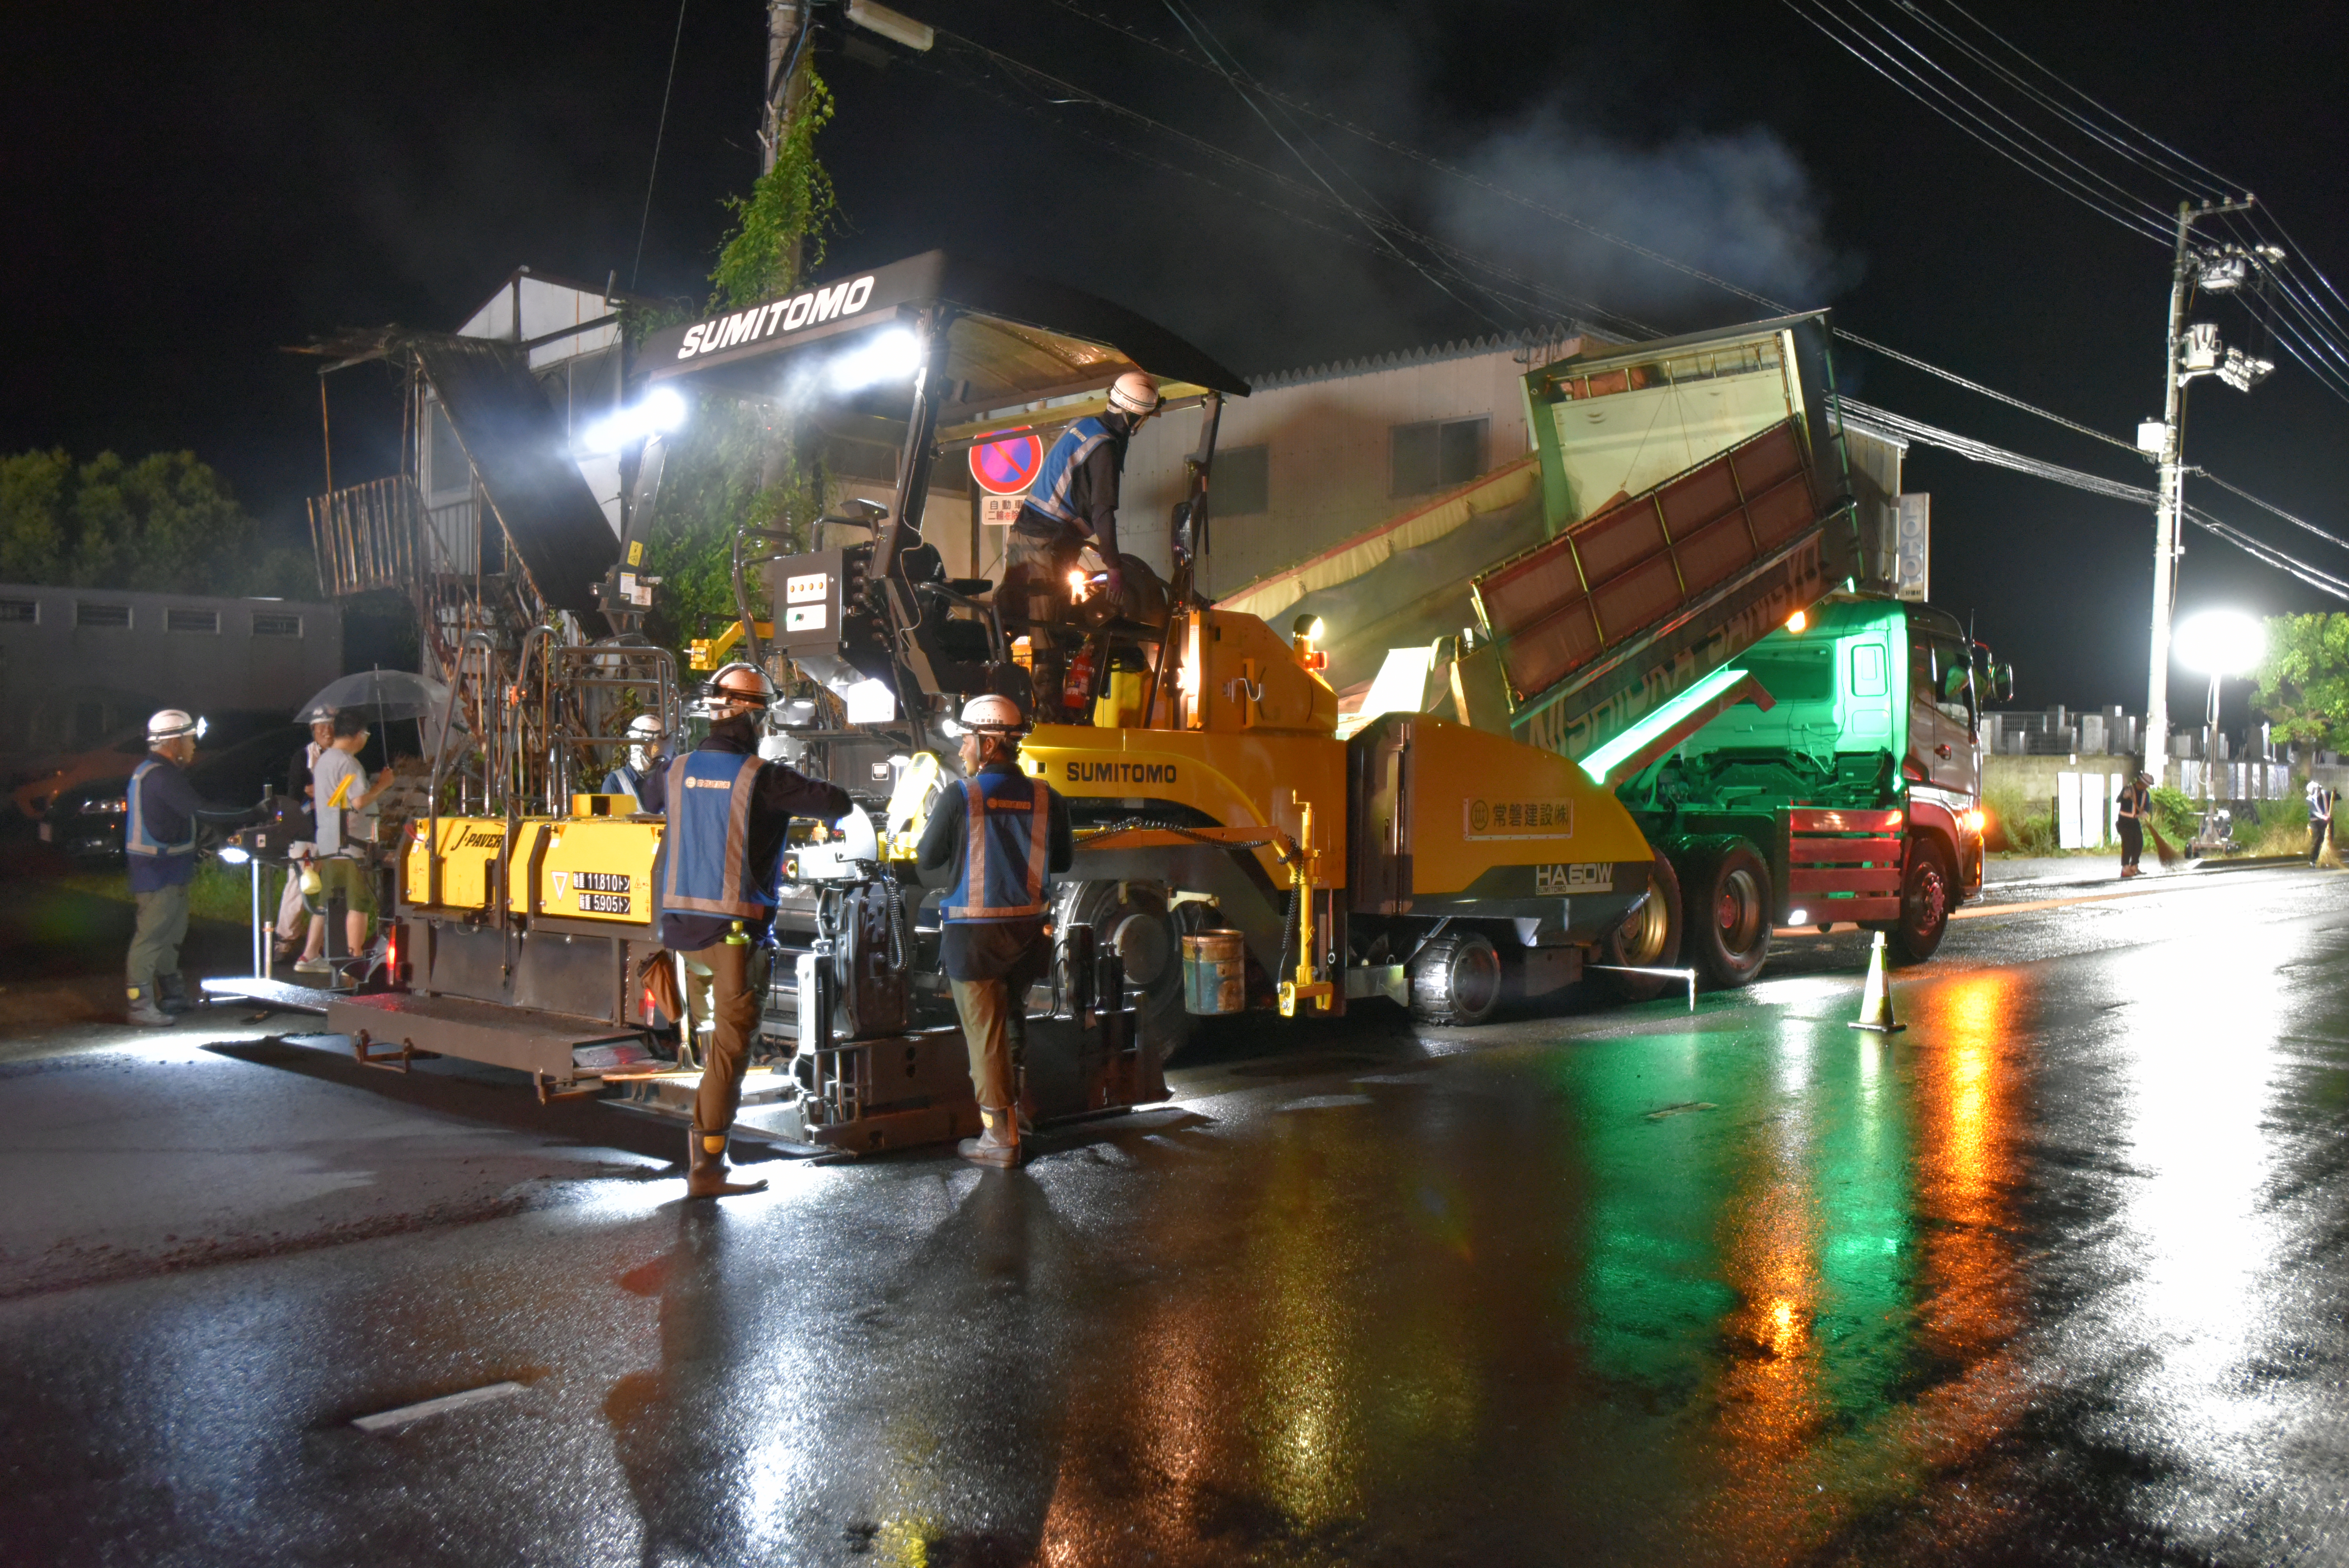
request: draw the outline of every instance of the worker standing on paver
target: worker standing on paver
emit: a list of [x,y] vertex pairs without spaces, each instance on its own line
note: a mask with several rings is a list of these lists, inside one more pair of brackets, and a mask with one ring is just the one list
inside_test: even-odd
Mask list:
[[134,932],[126,964],[128,1018],[135,1026],[166,1026],[189,1006],[180,971],[180,949],[187,930],[199,819],[227,827],[253,820],[257,810],[218,806],[201,798],[183,770],[193,758],[204,722],[180,709],[162,709],[150,717],[146,729],[150,754],[136,768],[127,788],[125,845],[129,881],[136,909]]
[[1030,779],[1019,769],[1017,748],[1024,727],[1018,705],[1007,696],[982,695],[965,705],[960,758],[967,776],[939,792],[916,854],[922,872],[955,878],[943,902],[940,964],[951,985],[966,1038],[973,1087],[982,1114],[982,1134],[959,1143],[961,1156],[978,1163],[1009,1168],[1020,1162],[1018,1094],[1012,1036],[1024,1037],[1025,994],[1050,960],[1045,921],[1050,903],[1050,872],[1067,871],[1072,860],[1072,836],[1067,801],[1040,779]]
[[709,978],[713,1022],[689,1134],[688,1196],[699,1198],[760,1191],[767,1183],[729,1181],[726,1152],[767,985],[771,921],[788,824],[794,815],[833,822],[854,808],[845,789],[758,757],[760,719],[773,700],[773,686],[757,666],[736,662],[717,672],[704,690],[712,728],[698,748],[672,760],[666,775],[668,826],[657,874],[659,939],[683,959],[689,976]]
[[601,793],[626,795],[635,802],[636,812],[661,815],[667,807],[666,772],[670,761],[663,748],[666,729],[659,716],[642,713],[629,722],[626,732],[629,743],[626,758],[605,776]]
[[2116,799],[2115,822],[2122,849],[2120,877],[2125,880],[2142,875],[2140,862],[2145,842],[2145,821],[2150,808],[2151,773],[2140,771],[2121,788]]
[[2317,864],[2329,836],[2336,797],[2335,793],[2313,778],[2306,787],[2306,795],[2310,841],[2308,861],[2312,866]]
[[[1115,526],[1127,439],[1163,403],[1155,380],[1139,370],[1119,376],[1110,389],[1105,411],[1075,420],[1047,451],[1007,537],[1004,571],[996,603],[1032,623],[1055,624],[1065,619],[1071,596],[1069,578],[1081,551],[1091,545],[1107,568],[1101,591],[1114,600],[1123,588]],[[1031,634],[1034,687],[1040,715],[1057,717],[1062,703],[1061,659],[1049,634]]]

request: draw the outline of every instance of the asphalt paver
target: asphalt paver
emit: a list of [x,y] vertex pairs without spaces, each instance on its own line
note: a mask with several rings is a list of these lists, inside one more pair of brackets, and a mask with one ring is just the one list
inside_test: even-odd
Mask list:
[[[0,1065],[0,1560],[28,1563],[2271,1563],[2349,1556],[2349,877],[2261,871],[1971,912],[1932,964],[1895,973],[1900,1035],[1853,1031],[1865,938],[1791,935],[1749,991],[1626,1008],[1526,1007],[1479,1030],[1418,1029],[1381,1005],[1334,1023],[1211,1040],[1177,1070],[1174,1104],[1042,1135],[1025,1170],[985,1172],[934,1152],[829,1166],[767,1160],[765,1194],[686,1204],[670,1127],[588,1103],[543,1107],[509,1079],[433,1063],[402,1078],[244,1019]],[[370,1432],[355,1419],[504,1383],[515,1388]]]

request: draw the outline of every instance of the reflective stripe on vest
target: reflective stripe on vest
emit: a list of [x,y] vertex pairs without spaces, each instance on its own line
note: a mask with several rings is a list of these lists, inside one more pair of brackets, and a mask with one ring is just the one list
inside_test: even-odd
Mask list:
[[195,847],[195,823],[191,817],[188,822],[185,840],[166,843],[153,839],[148,831],[143,808],[143,784],[150,772],[171,764],[150,755],[134,772],[128,786],[126,804],[126,851],[130,854],[150,856],[180,856],[191,854]]
[[1050,520],[1090,531],[1090,519],[1079,513],[1071,501],[1074,476],[1096,448],[1114,438],[1100,418],[1088,416],[1074,422],[1049,449],[1025,499],[1026,504]]
[[612,770],[605,780],[604,794],[626,794],[641,811],[643,805],[638,778],[632,767],[623,766]]
[[760,869],[750,865],[750,819],[761,758],[724,752],[698,751],[682,754],[670,764],[667,779],[669,824],[664,847],[665,868],[660,902],[662,911],[703,913],[749,920],[765,918],[774,903],[777,864]]
[[967,805],[966,851],[960,877],[946,900],[943,917],[957,921],[991,921],[1039,917],[1048,911],[1045,891],[1050,830],[1050,789],[1040,779],[1002,779],[995,781],[1009,787],[1027,786],[1029,798],[990,797],[984,787],[988,780],[977,778],[963,781]]

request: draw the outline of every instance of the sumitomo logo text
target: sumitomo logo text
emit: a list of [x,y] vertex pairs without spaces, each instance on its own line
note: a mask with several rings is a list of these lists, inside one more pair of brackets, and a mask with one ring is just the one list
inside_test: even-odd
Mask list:
[[688,328],[678,356],[680,360],[856,314],[866,307],[875,279],[867,274],[851,281],[801,294]]
[[1146,783],[1174,785],[1176,781],[1177,767],[1170,763],[1153,763],[1071,760],[1066,765],[1066,779],[1070,783]]

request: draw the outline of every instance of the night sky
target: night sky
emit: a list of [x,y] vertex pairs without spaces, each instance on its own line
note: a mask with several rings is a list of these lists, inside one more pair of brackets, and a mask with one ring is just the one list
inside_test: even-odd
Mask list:
[[[454,325],[516,266],[628,284],[677,12],[675,4],[129,6],[86,3],[16,9],[0,77],[0,211],[8,218],[0,449],[193,449],[289,535],[323,480],[313,366],[279,349],[343,325]],[[2122,437],[2158,409],[2168,253],[2070,202],[1895,91],[1781,4],[1239,4],[1195,0],[1224,44],[1265,83],[1796,305],[1832,304],[1853,329]],[[1351,242],[1361,231],[1290,196],[1188,144],[1005,76],[955,48],[885,67],[821,55],[840,113],[821,144],[844,212],[833,264],[864,265],[943,244],[1051,274],[1143,310],[1247,374],[1443,340],[1532,320]],[[2349,197],[2335,22],[2324,7],[2154,4],[1989,6],[1977,13],[2085,90],[2266,200],[2330,276],[2349,278]],[[2019,704],[2142,705],[2152,521],[2130,507],[1915,449],[1908,484],[1934,493],[1934,596],[2021,666]],[[755,0],[689,0],[637,288],[699,297],[730,195],[753,179],[765,8]],[[1321,127],[1343,190],[1563,293],[1673,332],[1764,314]],[[1041,0],[906,0],[899,8],[1297,179],[1303,173],[1224,82]],[[2306,517],[2342,525],[2349,409],[2291,361],[2251,396],[2196,383],[2189,458]],[[2152,470],[2134,459],[1888,362],[1846,351],[1837,365],[1847,391],[1939,425],[2144,485]],[[2272,611],[2340,607],[2205,536],[2190,536],[2181,601]],[[383,380],[365,369],[335,378],[337,483],[390,470]],[[2194,499],[2323,567],[2342,571],[2338,552],[2205,488]],[[1164,5],[1084,0],[1160,40],[1181,37]],[[2240,318],[2226,304],[2207,313],[2240,341]]]

